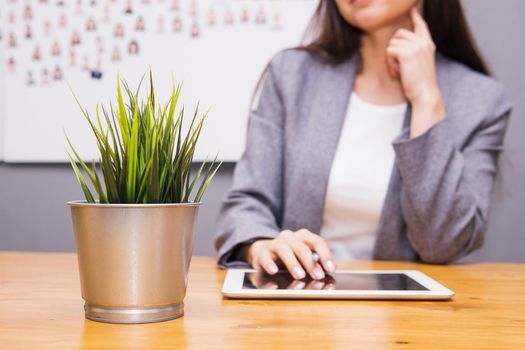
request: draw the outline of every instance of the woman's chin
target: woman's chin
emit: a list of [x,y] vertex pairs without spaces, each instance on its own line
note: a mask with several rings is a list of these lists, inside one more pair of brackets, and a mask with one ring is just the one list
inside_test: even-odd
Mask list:
[[372,3],[372,0],[350,0],[350,4],[352,7],[352,9],[357,9],[365,7]]
[[398,0],[394,1],[376,0],[349,0],[351,1],[335,0],[342,17],[350,24],[366,32],[370,32],[392,24],[397,22],[401,19],[407,17],[416,0]]

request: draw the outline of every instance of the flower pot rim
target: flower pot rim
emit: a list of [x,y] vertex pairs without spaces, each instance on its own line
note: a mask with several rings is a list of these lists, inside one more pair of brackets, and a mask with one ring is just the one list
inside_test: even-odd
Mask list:
[[147,204],[139,203],[135,204],[131,203],[116,203],[102,204],[97,202],[95,203],[89,203],[85,200],[75,200],[73,201],[68,201],[67,204],[70,207],[86,207],[109,208],[153,208],[170,207],[168,208],[177,207],[198,207],[202,205],[202,202],[173,203],[145,203]]

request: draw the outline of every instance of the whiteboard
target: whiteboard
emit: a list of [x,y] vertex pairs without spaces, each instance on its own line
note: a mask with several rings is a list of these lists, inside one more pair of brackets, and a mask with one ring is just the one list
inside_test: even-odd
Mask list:
[[198,101],[202,112],[211,108],[196,154],[197,161],[218,154],[220,159],[233,162],[239,158],[244,148],[246,126],[250,101],[256,82],[269,59],[279,50],[298,45],[308,22],[317,5],[316,0],[35,0],[3,0],[1,41],[3,56],[2,75],[5,88],[3,101],[0,94],[4,159],[10,162],[59,162],[66,161],[64,128],[84,159],[98,159],[94,139],[69,89],[68,83],[86,109],[94,116],[96,103],[107,105],[116,99],[116,79],[118,71],[133,88],[151,65],[159,101],[167,101],[171,87],[171,77],[184,82],[181,99],[189,119]]

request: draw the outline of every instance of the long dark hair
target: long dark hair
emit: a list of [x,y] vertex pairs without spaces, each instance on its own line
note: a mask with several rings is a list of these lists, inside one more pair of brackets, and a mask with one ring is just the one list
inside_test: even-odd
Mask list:
[[[472,37],[459,0],[425,0],[423,6],[423,17],[427,23],[437,50],[445,56],[462,63],[479,72],[489,75],[489,70],[481,56]],[[307,28],[304,39],[309,43],[299,47],[312,53],[327,63],[337,64],[347,59],[359,50],[361,31],[357,28],[351,25],[341,16],[334,0],[321,0]]]

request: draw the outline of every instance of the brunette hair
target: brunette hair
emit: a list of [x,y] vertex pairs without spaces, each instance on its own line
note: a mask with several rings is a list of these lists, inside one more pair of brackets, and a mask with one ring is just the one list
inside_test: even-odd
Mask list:
[[[425,0],[423,6],[423,16],[428,26],[437,50],[445,56],[462,63],[479,72],[489,75],[489,71],[477,48],[464,15],[460,0]],[[310,40],[308,44],[298,47],[310,52],[327,63],[336,64],[340,63],[359,51],[361,31],[357,28],[351,25],[341,16],[334,0],[321,0],[306,30],[304,40]]]

